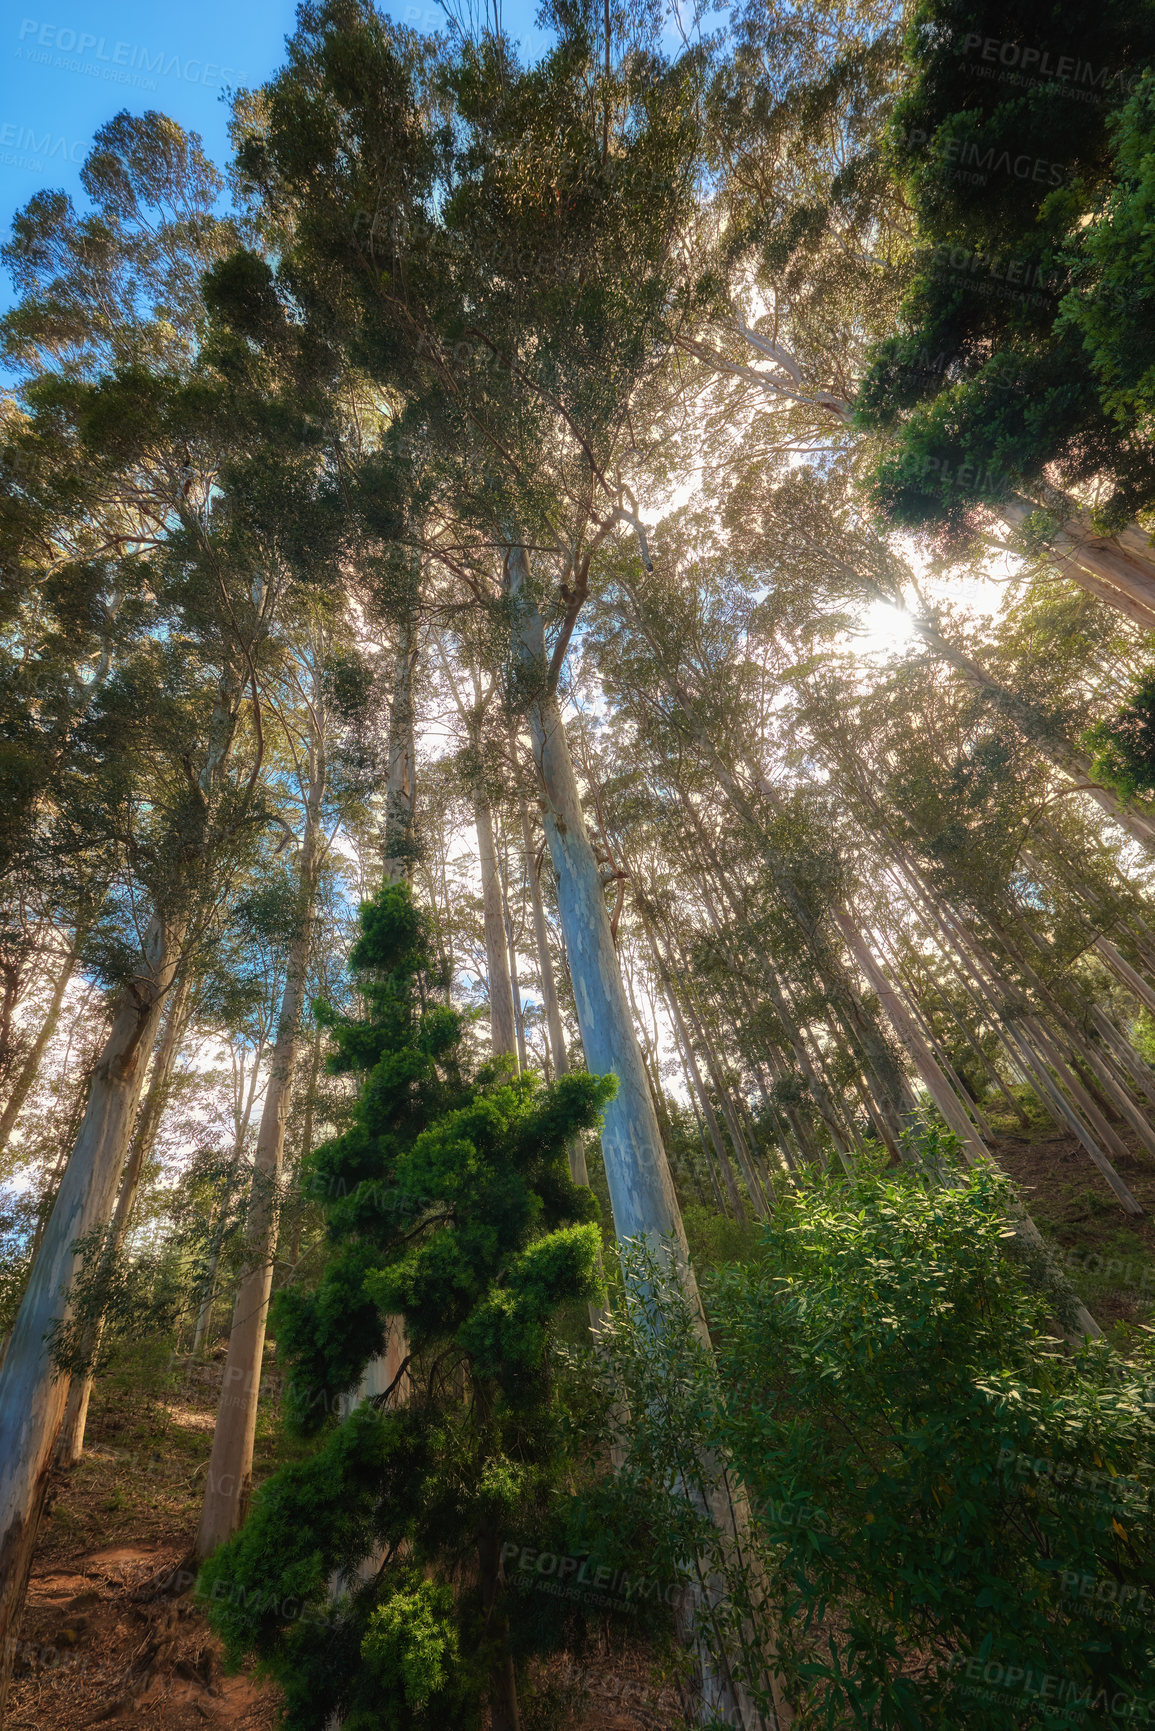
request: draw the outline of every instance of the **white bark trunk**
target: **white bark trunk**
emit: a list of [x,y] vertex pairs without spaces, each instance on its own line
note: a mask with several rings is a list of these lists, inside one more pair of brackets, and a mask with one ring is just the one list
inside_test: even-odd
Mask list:
[[1101,935],[1096,941],[1095,946],[1120,981],[1143,1005],[1148,1011],[1155,1013],[1155,990],[1126,960],[1111,941]]
[[474,798],[474,815],[477,834],[483,899],[484,927],[487,959],[492,1049],[494,1055],[515,1054],[517,1047],[516,1030],[502,898],[494,840],[491,810],[484,794],[479,792]]
[[[1155,628],[1155,563],[1148,548],[1145,558],[1138,550],[1137,542],[1143,539],[1137,531],[1125,531],[1126,543],[1096,536],[1088,526],[1072,518],[1055,534],[1050,544],[1053,561],[1066,575],[1147,630]],[[1037,508],[1028,500],[1009,500],[997,507],[997,515],[1015,532]]]
[[323,743],[315,738],[302,843],[298,901],[300,924],[290,952],[256,1148],[246,1238],[246,1265],[237,1293],[195,1554],[205,1559],[244,1523],[251,1493],[252,1464],[267,1319],[278,1230],[278,1193],[312,930],[312,914],[320,850],[320,824],[325,775]]
[[[145,1100],[135,1125],[104,1252],[110,1262],[118,1258],[128,1231],[143,1168],[152,1147],[164,1108],[169,1081],[185,1028],[184,1006],[188,995],[189,977],[187,971],[170,993],[164,1028]],[[57,1464],[65,1468],[76,1465],[82,1457],[87,1414],[94,1381],[91,1373],[72,1376],[56,1453]],[[102,1324],[98,1322],[90,1329],[86,1345],[89,1360],[95,1356],[100,1343]]]
[[834,917],[864,975],[877,994],[895,1032],[909,1053],[932,1100],[951,1130],[958,1138],[968,1162],[988,1158],[987,1152],[932,1052],[907,1012],[897,993],[872,954],[864,938],[849,915],[839,910]]
[[[505,559],[510,593],[516,609],[520,666],[528,688],[536,694],[529,708],[529,726],[579,1024],[588,1067],[593,1075],[615,1074],[618,1091],[605,1110],[602,1149],[616,1233],[620,1239],[644,1238],[680,1282],[703,1343],[710,1349],[709,1334],[688,1253],[684,1229],[611,933],[599,868],[586,829],[578,787],[558,701],[547,681],[543,623],[531,592],[528,559],[523,546],[509,545]],[[740,1688],[724,1676],[725,1655],[715,1654],[720,1673],[711,1675],[711,1656],[702,1650],[706,1706],[727,1724],[750,1727],[766,1724]],[[721,1529],[732,1533],[737,1543],[746,1518],[736,1498],[726,1508],[719,1504],[711,1510]],[[793,1720],[774,1680],[776,1717],[783,1731]]]
[[[24,1595],[38,1521],[67,1396],[68,1378],[55,1375],[45,1340],[46,1332],[66,1311],[62,1293],[73,1281],[80,1266],[74,1243],[110,1218],[144,1074],[166,992],[172,982],[180,933],[157,916],[146,933],[142,974],[120,994],[111,1030],[93,1076],[87,1108],[40,1246],[0,1372],[0,1654],[14,1637]],[[6,1691],[6,1665],[0,1669],[0,1691]]]
[[24,1102],[36,1079],[43,1054],[58,1025],[66,989],[74,971],[79,952],[80,934],[69,952],[57,977],[48,1011],[32,1047],[25,1058],[8,1099],[0,1116],[0,1154],[5,1149]]
[[[612,937],[599,868],[587,832],[571,755],[558,702],[552,691],[541,689],[529,712],[534,764],[543,800],[546,835],[557,884],[558,902],[586,1061],[593,1075],[616,1074],[618,1091],[606,1110],[602,1144],[617,1236],[672,1241],[678,1264],[693,1282],[679,1210]],[[528,560],[523,548],[514,546],[507,553],[511,592],[519,610],[521,660],[536,684],[544,687],[545,659],[542,619],[529,592]]]

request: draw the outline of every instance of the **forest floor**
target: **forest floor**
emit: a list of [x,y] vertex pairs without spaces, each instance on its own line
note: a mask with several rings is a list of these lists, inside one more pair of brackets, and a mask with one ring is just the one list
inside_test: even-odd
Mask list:
[[[229,1731],[271,1731],[278,1723],[279,1691],[248,1669],[232,1677],[222,1672],[221,1650],[180,1571],[195,1535],[215,1416],[221,1368],[211,1362],[174,1381],[167,1364],[124,1364],[94,1389],[84,1456],[77,1467],[57,1474],[41,1530],[19,1642],[6,1731],[73,1731],[104,1724],[186,1731],[215,1725]],[[527,1730],[574,1731],[669,1731],[683,1723],[675,1690],[660,1677],[648,1651],[607,1629],[601,1653],[577,1663],[564,1654],[539,1677],[538,1711],[526,1714]],[[283,1458],[277,1441],[275,1377],[262,1398],[255,1468],[258,1481]]]
[[[211,1724],[243,1731],[272,1731],[278,1719],[278,1690],[249,1671],[224,1676],[219,1646],[179,1572],[195,1534],[215,1415],[221,1365],[176,1366],[146,1352],[100,1379],[93,1396],[85,1454],[77,1468],[57,1474],[40,1536],[20,1642],[7,1731],[77,1731],[90,1725],[120,1723],[185,1731]],[[1053,1241],[1075,1289],[1119,1346],[1154,1317],[1155,1297],[1155,1161],[1140,1150],[1117,1168],[1148,1214],[1129,1219],[1074,1138],[1041,1134],[1027,1139],[1004,1136],[991,1149],[1020,1186],[1041,1230]],[[526,1721],[556,1731],[670,1731],[683,1722],[676,1690],[663,1679],[651,1653],[607,1626],[601,1653],[578,1664],[564,1655],[542,1675],[538,1709]],[[277,1418],[277,1378],[273,1374],[262,1397],[255,1466],[257,1482],[286,1457]]]
[[1120,1138],[1131,1151],[1129,1160],[1117,1159],[1115,1168],[1146,1212],[1141,1217],[1127,1216],[1107,1183],[1073,1136],[1044,1135],[1025,1138],[1004,1137],[990,1144],[993,1155],[1015,1181],[1040,1230],[1051,1240],[1074,1289],[1115,1344],[1124,1350],[1133,1331],[1151,1323],[1155,1305],[1155,1160],[1138,1146],[1133,1132],[1119,1128]]

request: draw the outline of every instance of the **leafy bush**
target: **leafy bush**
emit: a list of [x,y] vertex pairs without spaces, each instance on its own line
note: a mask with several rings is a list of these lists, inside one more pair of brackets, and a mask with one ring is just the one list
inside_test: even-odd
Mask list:
[[1114,718],[1097,724],[1085,735],[1085,744],[1092,757],[1092,772],[1099,781],[1114,788],[1123,798],[1148,795],[1155,791],[1155,672],[1144,678]]
[[785,1664],[804,1682],[806,1723],[831,1724],[848,1712],[855,1724],[884,1727],[954,1724],[1000,1728],[1049,1723],[1061,1708],[1108,1723],[1105,1702],[1155,1698],[1155,1605],[1146,1595],[1155,1522],[1149,1489],[1155,1432],[1149,1407],[1149,1360],[1126,1364],[1099,1342],[1072,1358],[1044,1333],[1045,1305],[1003,1255],[1010,1185],[989,1169],[927,1194],[916,1182],[885,1180],[798,1195],[765,1227],[761,1261],[720,1275],[712,1294],[724,1401],[722,1436],[776,1552],[774,1583]]
[[[755,1694],[767,1695],[762,1663],[775,1648],[802,1727],[972,1727],[995,1731],[1051,1723],[1113,1723],[1155,1712],[1155,1600],[1149,1594],[1155,1521],[1150,1492],[1153,1443],[1149,1356],[1127,1363],[1100,1342],[1073,1356],[1044,1332],[1047,1301],[1003,1253],[1010,1236],[1011,1186],[990,1168],[928,1190],[916,1176],[881,1175],[794,1192],[762,1230],[758,1256],[718,1272],[706,1288],[716,1357],[703,1350],[684,1300],[650,1268],[650,1304],[664,1320],[620,1312],[607,1344],[611,1371],[630,1406],[629,1455],[623,1474],[599,1494],[648,1504],[658,1568],[693,1578],[686,1560],[706,1556],[713,1643]],[[743,1485],[755,1524],[739,1555],[712,1541],[704,1504]],[[698,1511],[667,1487],[698,1484]]]

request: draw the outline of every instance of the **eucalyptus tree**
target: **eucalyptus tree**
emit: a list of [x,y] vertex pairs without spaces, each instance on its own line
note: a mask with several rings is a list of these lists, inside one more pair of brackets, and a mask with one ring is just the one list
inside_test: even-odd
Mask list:
[[[1111,1120],[1114,1115],[1129,1121],[1142,1142],[1151,1133],[1133,1097],[1134,1073],[1112,1041],[1087,1026],[1087,1005],[1063,978],[1071,956],[1068,933],[1087,925],[1085,915],[1022,869],[1031,831],[1050,802],[1043,768],[986,721],[969,692],[946,689],[914,666],[905,665],[875,692],[851,694],[828,674],[799,717],[843,791],[847,807],[908,883],[899,894],[923,902],[932,922],[932,940],[960,950],[1009,1059],[1027,1076],[1053,1114],[1078,1137],[1128,1212],[1142,1212],[1111,1158],[1131,1160]],[[912,680],[920,683],[918,741],[911,739]],[[892,1005],[908,1039],[920,1037],[900,1001]],[[878,964],[859,953],[868,974]]]
[[[266,1326],[279,1228],[280,1194],[288,1122],[303,1016],[306,981],[315,934],[314,911],[319,882],[342,812],[328,778],[329,755],[338,742],[342,717],[355,718],[364,697],[351,673],[356,664],[341,639],[340,615],[326,619],[321,608],[299,609],[295,629],[285,629],[289,652],[279,685],[266,680],[265,703],[282,736],[289,796],[277,814],[294,846],[294,860],[287,892],[283,978],[255,1148],[246,1229],[245,1266],[238,1286],[196,1549],[198,1557],[206,1557],[241,1525],[247,1513]],[[342,679],[326,679],[326,664],[339,658]]]
[[[630,448],[630,393],[654,365],[676,279],[671,246],[693,190],[693,65],[663,62],[645,18],[618,20],[609,77],[602,77],[602,19],[584,11],[557,15],[558,43],[535,68],[520,68],[509,43],[489,36],[435,56],[434,46],[390,29],[365,6],[344,4],[309,15],[291,46],[289,69],[263,94],[261,124],[241,148],[241,167],[293,232],[285,269],[312,317],[341,332],[359,365],[405,394],[405,423],[434,445],[438,470],[426,483],[422,546],[474,594],[508,602],[516,622],[517,698],[530,727],[588,1064],[620,1075],[603,1136],[619,1231],[677,1231],[677,1214],[608,924],[557,701],[557,685],[599,548],[638,516],[614,466]],[[455,130],[438,126],[451,98]]]
[[309,317],[339,336],[357,365],[404,398],[399,438],[428,441],[435,458],[416,508],[401,522],[407,479],[396,462],[381,467],[380,496],[397,500],[398,525],[482,604],[505,600],[509,618],[510,708],[527,718],[586,1061],[590,1071],[619,1076],[601,1139],[618,1233],[647,1233],[671,1247],[683,1279],[693,1287],[675,1193],[614,947],[597,859],[590,843],[557,693],[569,646],[598,574],[597,556],[625,531],[646,541],[626,472],[634,442],[632,411],[644,381],[658,373],[683,273],[674,243],[692,202],[696,136],[694,54],[668,64],[659,50],[658,20],[640,11],[605,18],[591,6],[549,12],[558,40],[534,68],[519,67],[510,43],[489,33],[444,51],[388,26],[366,5],[346,0],[303,15],[285,73],[264,91],[240,150],[241,168],[285,232],[284,272]]
[[[24,390],[39,437],[63,440],[80,454],[77,515],[92,515],[92,501],[112,497],[121,520],[104,525],[148,621],[132,660],[112,668],[81,722],[87,738],[119,766],[107,817],[126,868],[95,933],[106,974],[115,987],[112,1031],[94,1074],[85,1115],[42,1241],[3,1369],[5,1395],[0,1457],[4,1629],[21,1598],[67,1384],[53,1378],[44,1339],[77,1264],[75,1243],[109,1218],[156,1027],[182,957],[197,941],[259,833],[262,816],[260,678],[262,645],[282,590],[301,575],[327,582],[326,550],[336,547],[323,450],[326,394],[335,372],[324,347],[292,325],[259,272],[245,275],[216,263],[224,247],[210,208],[219,184],[194,140],[154,115],[138,122],[123,116],[101,135],[85,172],[99,215],[55,229],[65,206],[36,201],[20,234],[26,270],[46,291],[27,295],[12,320],[36,367],[67,339],[58,366],[35,375]],[[147,235],[156,241],[164,270],[131,272]],[[60,273],[77,288],[64,320],[51,291]],[[47,514],[70,503],[65,487],[39,502]],[[179,342],[166,334],[183,317]]]

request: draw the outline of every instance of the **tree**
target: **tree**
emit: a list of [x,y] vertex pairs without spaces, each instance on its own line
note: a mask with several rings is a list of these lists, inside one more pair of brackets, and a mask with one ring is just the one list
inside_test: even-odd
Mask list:
[[1108,224],[1103,208],[1122,195],[1113,143],[1118,136],[1132,139],[1122,173],[1136,173],[1134,127],[1142,124],[1142,105],[1132,107],[1121,132],[1111,124],[1155,51],[1155,13],[1149,5],[1039,5],[1016,11],[1013,22],[992,5],[933,0],[915,11],[905,41],[906,86],[890,121],[890,147],[898,184],[915,212],[915,252],[898,334],[879,343],[856,400],[859,422],[886,437],[874,480],[874,497],[896,524],[959,531],[986,510],[1010,506],[1017,515],[1043,537],[1074,522],[1075,539],[1125,533],[1102,575],[1150,609],[1155,597],[1151,551],[1128,524],[1155,501],[1150,447],[1132,416],[1120,438],[1121,396],[1105,384],[1093,329],[1113,303],[1110,281],[1097,291],[1094,265],[1084,252],[1090,222],[1101,252]]
[[[317,1149],[308,1162],[313,1193],[323,1197],[332,1250],[315,1292],[285,1291],[273,1313],[281,1353],[292,1366],[291,1399],[299,1427],[324,1437],[318,1453],[265,1484],[244,1531],[203,1568],[198,1589],[235,1653],[255,1649],[287,1686],[290,1725],[309,1726],[337,1711],[349,1731],[387,1716],[397,1728],[479,1723],[486,1699],[494,1727],[509,1731],[519,1725],[514,1663],[533,1630],[503,1585],[503,1546],[528,1523],[556,1524],[562,1449],[550,1343],[558,1308],[594,1297],[599,1282],[596,1202],[568,1176],[566,1139],[596,1122],[613,1082],[572,1073],[546,1090],[498,1061],[469,1074],[462,1064],[462,1016],[433,1002],[433,960],[427,923],[404,885],[391,885],[361,909],[361,935],[350,956],[366,1015],[347,1020],[322,1012],[336,1044],[333,1066],[353,1070],[361,1083],[355,1118],[345,1134]],[[331,1416],[382,1346],[391,1317],[404,1320],[409,1352],[394,1384],[334,1427]],[[396,1387],[407,1372],[411,1392],[402,1405]],[[290,1595],[304,1619],[286,1616]],[[330,1603],[334,1576],[344,1595]]]
[[[198,212],[180,166],[192,163],[195,196],[211,202],[218,186],[195,140],[159,123],[167,149],[150,148],[159,117],[115,126],[93,154],[89,190],[125,223],[96,254],[103,266],[94,278],[83,266],[93,236],[71,224],[60,243],[82,293],[69,334],[82,357],[28,387],[41,419],[58,421],[128,515],[116,543],[151,552],[162,631],[106,683],[88,721],[98,742],[120,741],[123,765],[153,778],[147,797],[133,773],[122,775],[113,812],[132,868],[105,914],[105,949],[116,988],[111,1032],[93,1077],[87,1108],[36,1258],[3,1368],[4,1416],[0,1424],[0,1636],[8,1628],[21,1599],[68,1384],[53,1374],[45,1341],[78,1265],[76,1246],[110,1217],[154,1036],[181,959],[207,926],[264,821],[257,786],[262,750],[258,668],[275,605],[301,567],[327,584],[333,539],[319,418],[333,371],[327,351],[291,327],[259,271],[221,271],[199,301],[200,272],[218,256],[208,211]],[[107,302],[142,230],[150,233],[193,307],[176,355],[149,349],[165,311],[150,299],[153,287]],[[56,305],[30,297],[22,310],[51,353]],[[103,340],[119,316],[127,327],[123,347]],[[37,208],[38,232],[51,231],[51,211]],[[50,278],[57,261],[50,249],[37,259]],[[166,223],[167,199],[179,205],[182,222]],[[139,559],[128,561],[139,586],[145,579]],[[11,1644],[3,1638],[0,1664],[10,1664]]]

